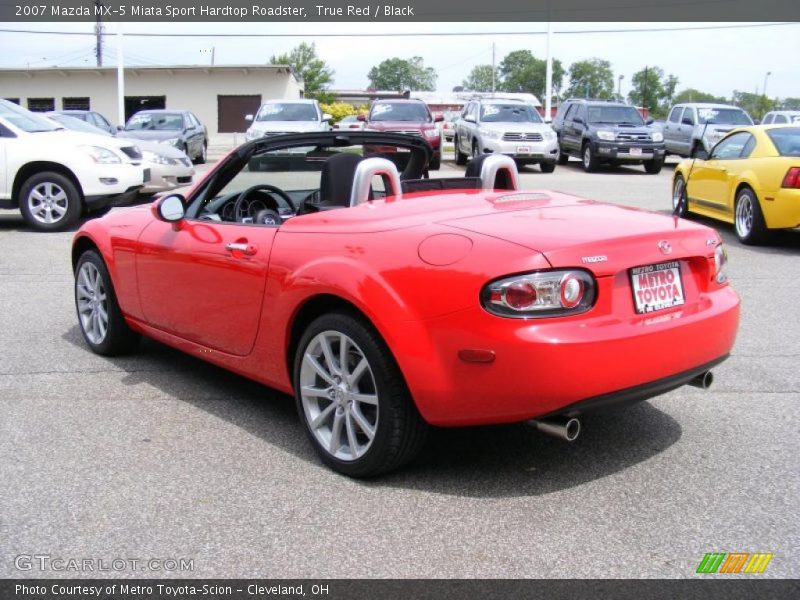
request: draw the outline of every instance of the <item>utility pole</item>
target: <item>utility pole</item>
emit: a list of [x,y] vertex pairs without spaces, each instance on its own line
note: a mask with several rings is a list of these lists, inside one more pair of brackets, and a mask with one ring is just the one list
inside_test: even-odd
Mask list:
[[117,82],[118,104],[118,123],[124,125],[126,121],[125,108],[125,92],[124,69],[124,53],[123,40],[122,23],[118,23],[117,40],[117,47],[116,51],[117,57]]
[[645,66],[644,71],[644,82],[642,98],[642,108],[649,112],[649,107],[647,106],[648,100],[648,66]]
[[99,68],[103,66],[103,34],[104,28],[102,22],[102,7],[103,5],[101,0],[94,0],[96,20],[95,26],[96,46],[95,55],[96,53],[96,64]]
[[200,52],[203,53],[210,53],[211,57],[211,66],[214,66],[215,62],[215,47],[212,46],[210,49],[201,49]]
[[495,52],[496,48],[496,45],[493,41],[492,46],[492,94],[494,95],[496,88],[496,80],[495,82],[496,77],[495,72],[496,74],[496,56]]
[[545,112],[544,119],[546,123],[552,120],[552,69],[553,65],[552,56],[552,25],[550,17],[550,6],[548,2],[548,14],[546,54],[547,52],[546,69],[545,94]]

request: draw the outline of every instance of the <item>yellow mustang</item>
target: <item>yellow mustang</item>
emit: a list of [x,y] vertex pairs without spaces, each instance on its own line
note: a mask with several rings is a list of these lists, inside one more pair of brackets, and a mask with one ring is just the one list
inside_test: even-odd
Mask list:
[[788,229],[800,227],[800,125],[792,125],[743,127],[733,130],[717,143],[708,155],[701,151],[696,158],[683,161],[676,167],[673,179],[673,213],[683,217],[690,212],[735,224],[736,235],[745,245],[765,242],[771,229]]

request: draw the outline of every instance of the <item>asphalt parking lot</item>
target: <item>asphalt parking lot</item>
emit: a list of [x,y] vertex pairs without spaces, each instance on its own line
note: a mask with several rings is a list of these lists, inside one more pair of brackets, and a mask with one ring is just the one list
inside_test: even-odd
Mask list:
[[[626,410],[585,419],[583,435],[572,445],[544,436],[523,425],[436,431],[420,459],[398,473],[370,482],[351,481],[321,466],[305,439],[290,398],[149,341],[134,355],[110,360],[91,354],[83,343],[74,312],[69,252],[72,233],[40,234],[27,230],[17,213],[0,214],[0,522],[0,577],[91,576],[97,573],[17,571],[15,556],[41,554],[65,558],[193,558],[193,572],[113,572],[118,576],[271,577],[692,577],[705,552],[769,552],[775,555],[762,577],[800,576],[799,470],[797,465],[800,413],[800,321],[797,317],[800,233],[788,232],[766,247],[742,247],[729,226],[703,221],[719,229],[728,244],[730,281],[742,297],[742,323],[732,358],[715,370],[716,382],[709,392],[687,387]],[[586,174],[573,162],[548,176],[531,167],[522,176],[524,187],[557,190],[653,210],[669,212],[671,165],[658,176],[645,175],[640,166]],[[448,161],[441,174],[459,172]]]

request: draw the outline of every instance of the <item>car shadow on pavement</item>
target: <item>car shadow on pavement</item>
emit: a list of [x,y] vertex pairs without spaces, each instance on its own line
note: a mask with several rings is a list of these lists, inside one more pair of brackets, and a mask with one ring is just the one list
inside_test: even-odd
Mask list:
[[[545,435],[524,424],[449,429],[433,428],[423,452],[412,464],[381,478],[360,482],[367,488],[387,486],[460,496],[479,497],[531,496],[547,494],[574,487],[617,473],[656,456],[681,438],[682,428],[672,417],[646,402],[623,410],[591,416],[583,420],[584,431],[574,443],[568,443]],[[240,428],[270,445],[323,469],[299,423],[293,398],[150,340],[144,340],[139,351],[129,356],[106,359],[114,368],[124,371],[120,382],[130,386],[148,385],[157,389],[165,396],[191,405]],[[86,348],[77,324],[62,336],[69,343]],[[330,471],[332,478],[341,477]]]

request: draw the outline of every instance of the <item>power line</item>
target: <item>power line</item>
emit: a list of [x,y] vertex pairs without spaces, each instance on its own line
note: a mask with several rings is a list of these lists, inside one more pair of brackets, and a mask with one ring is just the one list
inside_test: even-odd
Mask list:
[[[471,31],[467,32],[398,32],[376,33],[218,33],[182,33],[126,32],[125,37],[168,37],[172,38],[187,37],[240,38],[326,38],[411,37],[436,37],[515,36],[530,36],[547,35],[546,31]],[[607,29],[555,30],[554,34],[565,35],[622,33],[644,33],[717,30],[762,28],[800,25],[800,22],[776,22],[774,23],[740,24],[715,25],[692,27],[662,27]],[[15,29],[0,29],[0,33],[39,34],[45,35],[94,36],[94,32]],[[109,36],[114,34],[103,31],[102,35]]]

